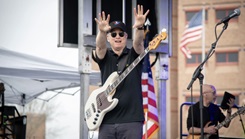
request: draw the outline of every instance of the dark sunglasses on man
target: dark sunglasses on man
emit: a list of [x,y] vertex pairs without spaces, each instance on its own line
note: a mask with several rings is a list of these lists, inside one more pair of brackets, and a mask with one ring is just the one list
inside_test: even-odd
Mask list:
[[117,35],[117,33],[120,37],[124,37],[124,32],[115,33],[117,32],[111,32],[111,37],[115,38]]

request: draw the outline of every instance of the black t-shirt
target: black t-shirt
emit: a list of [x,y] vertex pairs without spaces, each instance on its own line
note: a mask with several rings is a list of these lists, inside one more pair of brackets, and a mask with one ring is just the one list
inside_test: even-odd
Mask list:
[[[134,67],[134,68],[118,86],[114,95],[113,98],[117,98],[119,101],[117,105],[114,109],[107,113],[106,114],[102,122],[102,124],[104,123],[109,124],[118,123],[139,122],[143,122],[144,120],[143,102],[141,84],[142,64],[142,60],[138,65]],[[94,62],[98,63],[101,73],[102,84],[104,84],[109,76],[114,72],[118,72],[118,63],[124,56],[128,55],[127,64],[128,65],[130,65],[139,55],[135,52],[134,48],[131,49],[125,48],[120,56],[116,54],[111,50],[107,50],[105,57],[102,59],[97,58],[97,56],[93,56]]]
[[[203,107],[203,126],[205,126],[209,121],[213,122],[208,126],[213,125],[217,126],[218,122],[220,123],[221,122],[224,120],[225,120],[225,118],[224,114],[223,114],[218,106],[212,103],[208,106],[210,107]],[[196,103],[190,107],[189,108],[188,113],[187,124],[187,128],[188,130],[192,127],[191,108],[192,107],[193,107],[194,125],[192,126],[197,127],[201,128],[200,111],[200,103],[198,102]],[[219,135],[217,132],[217,135],[213,135],[208,139],[218,139]]]

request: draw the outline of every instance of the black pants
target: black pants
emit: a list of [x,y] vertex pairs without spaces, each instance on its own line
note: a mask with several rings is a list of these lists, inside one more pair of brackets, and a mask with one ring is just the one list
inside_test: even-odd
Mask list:
[[110,124],[102,124],[99,129],[99,139],[142,139],[143,129],[143,122],[134,122],[132,123],[128,123]]

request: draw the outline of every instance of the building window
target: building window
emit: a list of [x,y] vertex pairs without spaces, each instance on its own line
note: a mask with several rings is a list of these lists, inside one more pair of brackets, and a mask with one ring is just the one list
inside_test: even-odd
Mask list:
[[[186,11],[186,21],[189,22],[194,15],[200,11]],[[205,11],[205,20],[206,22],[208,17],[207,10],[205,10]]]
[[[219,21],[230,14],[230,13],[234,12],[234,9],[217,9],[216,12],[216,20]],[[233,22],[237,22],[238,20],[238,16],[235,17],[230,20]]]
[[190,59],[187,58],[186,63],[188,65],[196,65],[201,63],[202,61],[202,54],[201,53],[197,53],[195,54],[191,54],[192,56],[192,58]]
[[[216,98],[215,104],[221,104],[223,99],[223,96],[219,96],[219,94]],[[199,101],[200,100],[200,96],[193,96],[193,103],[195,103]],[[239,104],[239,96],[236,96],[235,103],[233,104]],[[191,97],[189,96],[186,97],[186,102],[191,102]]]
[[238,52],[216,52],[216,63],[219,64],[237,64],[238,62]]

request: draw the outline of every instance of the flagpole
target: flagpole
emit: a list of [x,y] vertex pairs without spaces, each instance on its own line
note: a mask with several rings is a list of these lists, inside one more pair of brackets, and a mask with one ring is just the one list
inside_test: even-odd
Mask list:
[[[206,15],[205,11],[205,7],[203,5],[202,12],[202,28],[203,26],[202,30],[203,28],[202,35],[202,61],[204,61],[205,57],[205,13]],[[205,76],[205,65],[203,68],[203,72],[204,78]],[[205,83],[205,78],[203,79],[203,83]]]
[[[145,113],[145,135],[144,139],[148,139],[148,107],[147,110]],[[145,29],[144,36],[145,38],[143,39],[147,39],[146,38],[147,33],[149,33],[149,26],[151,25],[149,20],[148,17],[144,25],[146,26],[146,31]]]
[[[154,135],[159,128],[158,121],[158,113],[157,109],[155,92],[154,87],[154,83],[151,70],[151,67],[149,54],[148,53],[144,60],[144,65],[142,75],[143,82],[142,86],[144,86],[142,89],[142,93],[144,93],[143,98],[144,96],[143,101],[145,115],[145,119],[143,131],[145,129],[144,135],[143,139],[147,139],[151,137],[150,136]],[[147,19],[144,25],[146,26],[144,42],[145,48],[149,45],[149,31],[149,27],[151,24],[149,20],[150,19]]]
[[146,118],[145,123],[145,139],[149,138],[148,137],[148,132],[147,134],[148,129],[147,131],[148,127],[147,125],[148,121],[148,112],[146,110],[145,115],[145,120]]

